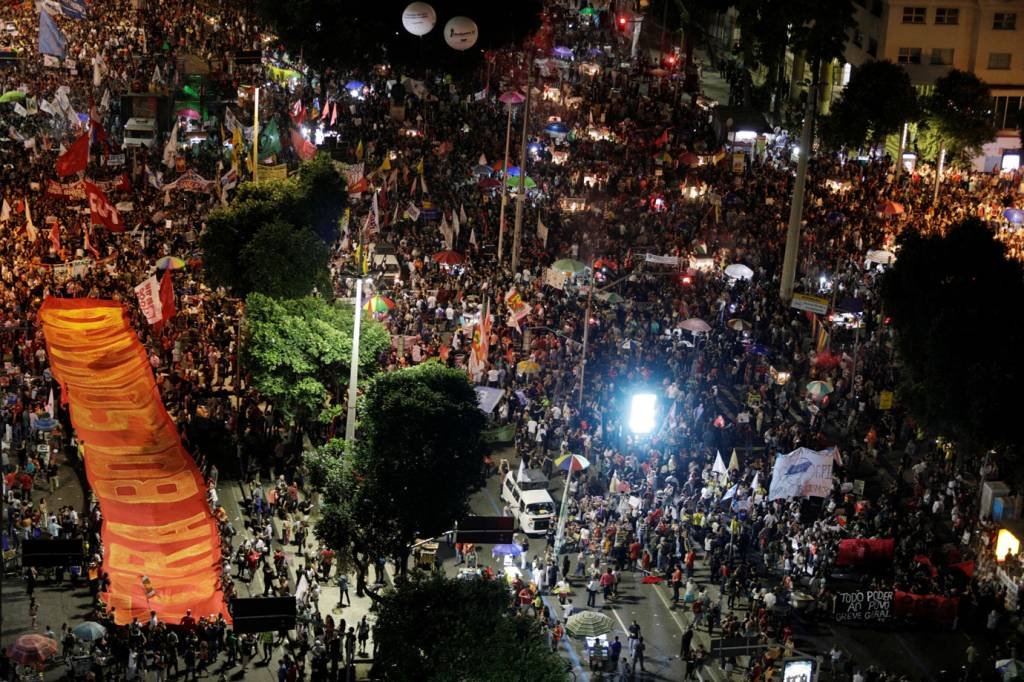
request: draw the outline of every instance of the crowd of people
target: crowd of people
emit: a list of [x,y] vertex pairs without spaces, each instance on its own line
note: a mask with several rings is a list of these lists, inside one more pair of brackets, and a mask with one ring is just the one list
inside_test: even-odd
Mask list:
[[[342,103],[339,121],[312,123],[335,134],[326,146],[349,167],[361,162],[377,191],[379,217],[368,227],[372,191],[352,196],[352,219],[334,252],[339,273],[368,252],[395,255],[398,278],[368,258],[374,288],[396,304],[378,316],[393,336],[387,369],[436,358],[505,393],[492,419],[516,425],[515,449],[524,462],[554,475],[559,455],[580,452],[592,465],[574,486],[563,554],[555,555],[553,536],[530,563],[532,579],[514,584],[509,599],[545,618],[556,646],[564,630],[535,594],[572,582],[586,591],[588,607],[615,595],[616,576],[628,570],[661,578],[707,632],[750,634],[781,648],[745,662],[750,680],[766,679],[772,656],[793,651],[795,611],[831,612],[840,539],[896,538],[892,564],[871,586],[957,599],[960,627],[1003,628],[1017,604],[990,558],[992,527],[976,522],[979,484],[999,477],[998,464],[941,444],[882,395],[898,385],[892,334],[880,305],[881,266],[865,261],[867,250],[892,248],[902,229],[940,230],[969,215],[985,218],[1019,257],[1019,231],[1004,220],[1001,209],[1021,202],[1021,176],[950,172],[935,204],[927,170],[896,174],[886,157],[858,163],[819,155],[810,165],[797,290],[833,299],[844,318],[813,323],[777,296],[793,171],[792,141],[780,136],[733,165],[700,101],[641,57],[625,68],[595,27],[551,19],[549,41],[572,46],[573,58],[508,51],[492,56],[483,83],[449,85],[429,71],[395,89],[396,74],[362,64],[323,76],[317,90],[280,78],[263,90],[263,115],[287,128],[290,111]],[[240,3],[180,3],[139,9],[125,0],[90,2],[88,19],[55,17],[68,42],[68,61],[47,65],[35,49],[36,10],[27,3],[11,7],[14,30],[0,39],[19,59],[0,69],[0,92],[21,91],[24,105],[0,104],[8,142],[0,147],[4,229],[0,231],[0,346],[3,354],[4,552],[33,537],[84,538],[88,559],[68,569],[72,581],[89,580],[98,623],[113,623],[104,608],[100,508],[88,497],[84,509],[47,509],[45,490],[56,484],[55,467],[81,457],[58,384],[52,380],[35,312],[47,296],[110,298],[123,301],[148,351],[164,401],[189,448],[211,480],[210,503],[222,530],[226,598],[262,579],[263,595],[303,593],[300,627],[279,664],[282,681],[300,677],[310,656],[312,680],[366,649],[371,625],[320,616],[320,586],[331,579],[332,552],[310,540],[311,506],[303,491],[300,448],[276,413],[236,383],[240,301],[203,284],[197,238],[220,194],[160,189],[189,170],[219,183],[225,157],[222,125],[207,125],[208,142],[178,146],[165,166],[163,141],[119,155],[126,92],[167,95],[181,87],[186,54],[207,62],[209,88],[234,94],[243,82],[273,80],[266,63],[287,58],[276,46],[264,65],[238,66],[227,54],[262,47],[259,21]],[[134,623],[93,644],[93,653],[125,677],[203,674],[222,653],[231,667],[271,653],[285,634],[236,637],[223,621],[198,614],[186,624]],[[87,175],[123,207],[128,232],[115,233],[91,226],[54,174],[54,161],[89,124],[96,139]],[[243,452],[245,475],[262,471],[272,484],[251,483],[245,528],[236,528],[217,500],[217,481],[207,461],[211,423],[263,452]],[[837,449],[835,486],[823,499],[769,500],[773,457],[798,448]],[[131,290],[169,255],[185,256],[186,267],[173,275],[180,313],[158,332],[145,322]],[[525,104],[506,104],[499,95],[522,87],[528,69],[534,72],[525,173],[535,185],[520,198],[516,180],[502,163],[508,107],[517,137]],[[626,422],[629,398],[640,389],[658,395],[657,428],[650,435],[633,435]],[[689,635],[679,653],[697,667],[709,656]],[[640,634],[629,639],[630,670],[644,668]],[[284,141],[278,160],[296,166],[298,153]],[[354,280],[338,277],[336,295],[353,296]],[[974,559],[978,568],[966,578],[949,566]],[[812,380],[832,387],[826,398],[807,394]],[[570,273],[550,268],[560,258],[580,262]],[[728,277],[726,265],[746,264],[750,276]],[[882,199],[899,204],[903,212],[878,212]],[[457,251],[459,262],[437,262],[440,251]],[[355,77],[366,85],[353,96],[344,85]],[[68,656],[83,644],[61,636]],[[848,675],[866,667],[850,659]],[[370,173],[387,159],[393,170]],[[487,361],[470,361],[480,347]]]

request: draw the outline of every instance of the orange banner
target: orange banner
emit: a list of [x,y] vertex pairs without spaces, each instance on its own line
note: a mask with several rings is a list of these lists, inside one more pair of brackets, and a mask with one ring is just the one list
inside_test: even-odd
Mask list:
[[47,298],[39,312],[53,376],[66,387],[73,427],[84,448],[87,477],[100,504],[103,521],[104,570],[110,574],[110,590],[103,595],[118,624],[129,624],[134,616],[145,623],[152,609],[164,622],[177,623],[189,608],[195,617],[220,613],[230,620],[218,584],[221,560],[218,530],[206,500],[204,481],[191,456],[183,449],[176,427],[163,406],[147,356],[120,303],[94,299],[61,299]]

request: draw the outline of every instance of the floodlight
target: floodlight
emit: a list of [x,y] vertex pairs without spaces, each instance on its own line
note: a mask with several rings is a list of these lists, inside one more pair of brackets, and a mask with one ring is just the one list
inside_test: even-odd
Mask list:
[[645,393],[632,395],[629,420],[629,427],[632,432],[638,434],[645,434],[654,430],[655,424],[655,414],[657,398],[655,394]]

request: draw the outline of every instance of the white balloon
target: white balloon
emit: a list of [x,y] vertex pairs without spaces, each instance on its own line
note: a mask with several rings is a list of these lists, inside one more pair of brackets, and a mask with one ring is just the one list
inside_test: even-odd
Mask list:
[[417,36],[423,36],[430,32],[436,24],[436,12],[432,6],[424,2],[414,2],[407,6],[402,15],[402,22],[405,29],[410,33]]
[[458,16],[449,20],[444,29],[444,38],[448,45],[454,49],[462,51],[466,50],[472,47],[476,44],[478,37],[478,28],[476,24],[472,19],[462,16]]

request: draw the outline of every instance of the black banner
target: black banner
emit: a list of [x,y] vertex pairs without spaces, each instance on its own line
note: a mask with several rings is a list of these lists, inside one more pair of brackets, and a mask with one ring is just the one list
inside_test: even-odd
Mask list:
[[850,592],[841,592],[836,594],[834,604],[834,619],[840,623],[876,623],[885,622],[892,618],[894,598],[894,592],[890,590],[863,590]]

